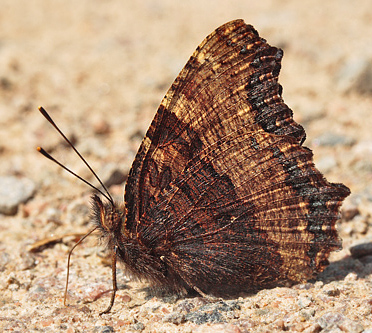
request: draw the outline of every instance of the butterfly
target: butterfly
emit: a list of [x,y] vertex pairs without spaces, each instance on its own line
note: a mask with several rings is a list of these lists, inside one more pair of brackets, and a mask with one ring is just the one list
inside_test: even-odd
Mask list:
[[[267,43],[251,25],[245,24],[243,20],[234,20],[221,26],[203,40],[180,73],[163,99],[137,153],[127,180],[123,204],[115,203],[107,190],[103,191],[104,200],[95,194],[92,198],[95,227],[105,241],[112,258],[113,291],[109,307],[103,313],[109,312],[113,305],[117,288],[116,265],[119,261],[132,276],[173,292],[184,293],[193,289],[203,295],[231,294],[276,286],[289,282],[301,282],[314,277],[326,267],[330,252],[341,248],[341,242],[335,226],[342,202],[351,192],[342,184],[329,183],[314,165],[311,150],[303,146],[306,136],[303,127],[294,121],[291,109],[284,103],[278,78],[283,51]],[[37,149],[51,158],[41,147]],[[48,118],[46,111],[40,108],[43,114]]]

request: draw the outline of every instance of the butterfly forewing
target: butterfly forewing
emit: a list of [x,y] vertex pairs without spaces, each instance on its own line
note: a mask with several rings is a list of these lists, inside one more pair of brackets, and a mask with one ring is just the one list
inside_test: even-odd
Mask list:
[[[276,80],[280,67],[281,52],[267,44],[250,25],[246,25],[241,19],[223,25],[205,39],[197,49],[177,78],[163,100],[142,144],[132,167],[126,190],[126,200],[128,212],[128,228],[139,219],[150,197],[155,196],[162,188],[158,184],[164,185],[183,171],[190,158],[200,150],[219,141],[228,133],[235,130],[237,126],[249,127],[256,125],[253,131],[259,128],[278,134],[286,134],[294,136],[300,141],[305,135],[302,127],[293,121],[291,111],[283,102],[279,94],[280,87]],[[266,106],[268,102],[275,103],[275,108]],[[191,128],[194,135],[189,132]]]

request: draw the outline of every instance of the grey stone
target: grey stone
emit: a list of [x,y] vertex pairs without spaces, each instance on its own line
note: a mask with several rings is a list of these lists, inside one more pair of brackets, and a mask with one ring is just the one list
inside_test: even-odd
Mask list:
[[325,285],[322,290],[324,294],[328,295],[329,296],[338,296],[340,295],[340,291],[336,286],[332,284],[327,284],[329,285]]
[[329,312],[325,314],[320,318],[319,318],[318,322],[323,329],[322,332],[352,332],[359,333],[363,331],[364,329],[362,325],[359,322],[351,320],[340,313],[335,313]]
[[317,323],[314,324],[304,330],[303,333],[316,333],[321,332],[322,329],[321,326]]
[[336,159],[333,156],[329,155],[327,156],[325,156],[319,160],[318,160],[316,164],[318,168],[321,172],[326,173],[334,169],[337,165]]
[[344,203],[342,207],[342,212],[341,210],[343,220],[348,221],[352,220],[353,218],[359,214],[360,214],[358,207],[358,205],[352,202],[346,202],[348,203]]
[[366,234],[368,230],[368,218],[365,216],[357,215],[352,221],[354,231],[356,232],[354,233],[365,234]]
[[190,321],[197,324],[212,323],[217,323],[226,322],[226,319],[224,313],[240,309],[240,306],[237,301],[228,301],[222,302],[207,304],[201,307],[197,310],[189,313],[185,316],[186,321]]
[[362,324],[356,321],[351,320],[347,318],[340,324],[339,325],[340,329],[344,332],[348,332],[359,333],[364,331],[364,328]]
[[110,333],[114,332],[114,328],[110,326],[95,326],[93,330],[94,333]]
[[100,178],[102,179],[104,183],[107,188],[113,185],[118,185],[124,183],[127,179],[129,173],[129,169],[128,168],[124,168],[114,163],[107,163],[100,171]]
[[185,315],[181,314],[182,313],[173,312],[163,317],[163,322],[168,322],[177,325],[182,324],[184,321],[185,323]]
[[19,178],[11,176],[6,177],[0,177],[0,213],[7,215],[14,215],[17,213],[19,204],[23,203],[32,197],[35,191],[35,186],[34,182],[29,179],[25,178]]
[[358,258],[372,254],[372,243],[370,242],[368,243],[364,243],[353,246],[350,248],[350,252],[353,258]]
[[352,91],[356,92],[360,94],[371,93],[372,91],[372,61],[364,57],[355,57],[355,58],[348,60],[340,69],[335,77],[337,89],[343,93],[347,93]]
[[340,313],[339,313],[327,312],[329,313],[325,313],[322,317],[319,318],[318,322],[323,329],[328,328],[332,326],[334,326],[340,323],[344,320],[345,316]]
[[310,320],[315,314],[315,310],[313,309],[303,309],[305,310],[301,310],[300,313],[299,313],[301,317],[302,317],[306,320]]
[[145,329],[145,325],[141,322],[136,322],[138,323],[133,324],[130,326],[130,330],[135,331],[143,331]]
[[355,140],[346,136],[328,132],[327,132],[323,134],[314,139],[313,142],[315,145],[324,146],[331,146],[331,147],[339,145],[350,146],[354,144]]
[[298,302],[299,307],[302,309],[308,307],[312,302],[311,298],[309,297],[300,296]]

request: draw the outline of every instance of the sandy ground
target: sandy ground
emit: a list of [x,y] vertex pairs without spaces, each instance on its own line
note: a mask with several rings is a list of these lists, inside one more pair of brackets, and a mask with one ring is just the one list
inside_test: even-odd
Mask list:
[[[146,332],[270,332],[278,331],[333,332],[372,332],[372,252],[368,251],[358,259],[350,257],[350,247],[359,243],[371,244],[372,238],[372,117],[372,65],[372,18],[371,1],[365,0],[355,2],[334,0],[288,1],[184,1],[85,1],[24,1],[0,0],[0,176],[15,176],[32,180],[36,191],[27,203],[19,205],[17,215],[0,215],[0,331],[85,332],[141,331]],[[280,78],[286,103],[295,111],[295,119],[305,127],[308,139],[305,144],[314,151],[315,162],[330,181],[346,183],[353,192],[344,204],[344,217],[339,226],[345,249],[332,255],[332,265],[315,281],[289,288],[277,288],[237,299],[212,302],[200,298],[153,295],[144,283],[134,283],[119,272],[119,292],[113,311],[100,317],[98,313],[109,303],[110,269],[105,263],[93,237],[76,250],[73,257],[69,295],[70,308],[63,305],[67,252],[77,237],[68,237],[34,253],[29,252],[30,246],[40,240],[89,230],[89,188],[37,153],[35,149],[40,144],[73,170],[94,182],[88,171],[36,109],[39,104],[46,108],[101,177],[106,180],[115,169],[126,175],[142,138],[165,92],[202,39],[220,25],[238,17],[253,25],[268,42],[285,50]],[[110,191],[121,200],[123,185],[113,185]]]

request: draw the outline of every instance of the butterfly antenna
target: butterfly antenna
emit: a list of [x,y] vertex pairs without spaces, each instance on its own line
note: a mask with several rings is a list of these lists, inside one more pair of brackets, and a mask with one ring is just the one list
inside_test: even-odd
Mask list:
[[70,173],[83,182],[97,191],[101,194],[114,206],[114,202],[109,192],[106,187],[95,172],[71,142],[64,134],[54,122],[47,112],[41,105],[38,109],[41,113],[48,121],[57,131],[64,139],[75,152],[84,163],[98,181],[106,193],[103,192],[99,189],[68,168],[61,163],[55,159],[41,147],[37,147],[37,150],[43,155],[61,167],[65,170]]

